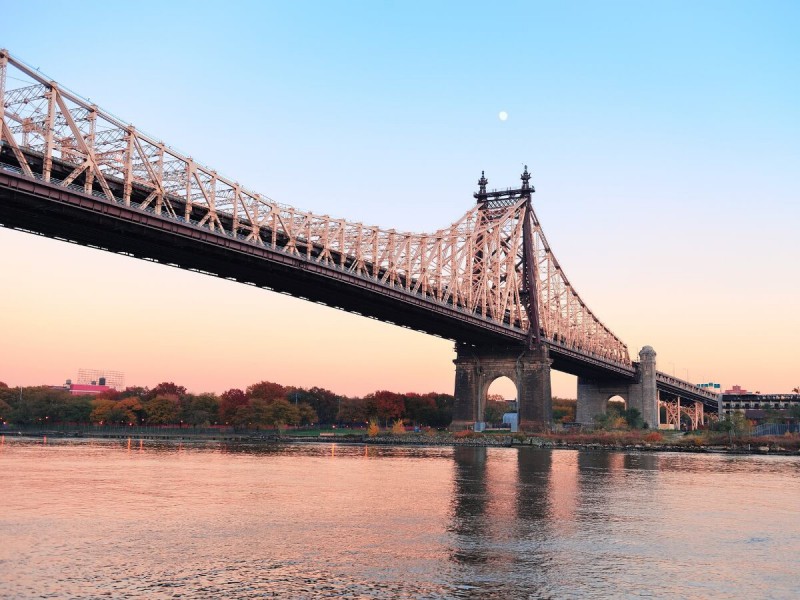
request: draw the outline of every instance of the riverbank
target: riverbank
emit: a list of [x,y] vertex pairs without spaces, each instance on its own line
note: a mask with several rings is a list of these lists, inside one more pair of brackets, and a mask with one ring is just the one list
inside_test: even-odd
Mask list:
[[576,434],[572,436],[559,436],[555,434],[547,434],[543,436],[510,435],[506,436],[490,435],[482,435],[466,436],[413,434],[403,435],[390,435],[386,434],[364,439],[363,443],[374,445],[390,445],[508,447],[534,447],[548,449],[565,449],[591,451],[668,452],[735,454],[766,454],[790,456],[800,456],[800,439],[796,436],[790,439],[774,438],[734,440],[733,444],[705,443],[694,436],[679,435],[671,439],[656,441],[635,440],[635,436],[621,435],[617,439],[605,434]]
[[516,434],[482,434],[470,432],[453,433],[432,431],[421,433],[394,434],[386,432],[372,437],[362,433],[348,433],[340,434],[324,433],[317,436],[282,434],[272,431],[211,433],[188,430],[166,430],[162,432],[58,430],[32,430],[16,431],[12,429],[3,431],[1,435],[18,437],[68,439],[128,439],[170,442],[209,442],[241,444],[288,443],[326,443],[395,446],[533,447],[547,449],[565,449],[589,451],[666,452],[800,456],[800,435],[765,437],[738,437],[731,439],[725,434],[706,432],[695,434],[685,434],[678,432],[602,431],[583,433],[550,433],[534,435]]
[[281,436],[274,432],[261,431],[257,432],[233,432],[217,433],[197,432],[190,429],[180,430],[170,429],[160,432],[127,431],[123,429],[113,431],[61,430],[42,429],[38,430],[18,430],[12,428],[0,431],[1,436],[16,437],[66,439],[130,439],[154,441],[208,441],[232,443],[253,442],[273,442],[286,441],[288,436]]

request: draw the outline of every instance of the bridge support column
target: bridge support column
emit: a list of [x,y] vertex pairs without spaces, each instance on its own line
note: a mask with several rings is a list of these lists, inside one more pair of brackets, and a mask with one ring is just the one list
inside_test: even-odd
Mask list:
[[551,362],[547,347],[542,346],[529,351],[526,357],[518,366],[519,380],[517,384],[518,392],[518,417],[520,430],[532,431],[550,429],[552,422]]
[[488,389],[493,381],[504,376],[512,380],[517,387],[518,416],[520,428],[535,429],[549,428],[552,423],[552,404],[549,354],[546,347],[529,350],[518,347],[491,347],[483,348],[457,345],[455,388],[455,400],[453,410],[453,420],[450,427],[452,431],[468,429],[482,421]]
[[578,377],[576,421],[587,426],[593,424],[595,416],[605,414],[608,400],[615,396],[620,396],[626,401],[626,408],[638,408],[644,422],[651,428],[658,428],[659,420],[659,408],[656,384],[656,367],[655,360],[656,354],[651,347],[645,346],[640,353],[640,361],[637,366],[636,380],[632,382],[601,381]]
[[630,386],[630,394],[629,407],[637,408],[640,412],[644,422],[651,428],[657,429],[659,424],[659,408],[656,378],[656,354],[652,347],[646,345],[639,353],[640,360],[637,366],[637,377],[636,382]]
[[[579,376],[577,387],[576,421],[584,425],[590,425],[594,424],[594,416],[605,414],[608,399],[616,395],[622,395],[618,389],[611,390],[608,385],[604,385]],[[627,396],[627,385],[625,392]]]
[[453,416],[450,427],[450,431],[459,431],[472,428],[475,422],[481,420],[482,408],[480,404],[480,394],[482,374],[481,360],[476,356],[469,355],[457,348],[457,357],[454,361],[456,368],[453,412]]

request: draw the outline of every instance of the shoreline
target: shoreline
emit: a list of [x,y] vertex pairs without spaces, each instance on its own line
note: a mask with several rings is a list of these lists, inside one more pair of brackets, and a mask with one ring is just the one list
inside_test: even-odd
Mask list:
[[457,438],[451,435],[410,434],[404,435],[380,435],[373,437],[355,434],[326,437],[278,435],[271,433],[229,433],[217,435],[190,433],[129,433],[117,432],[105,434],[101,432],[65,431],[42,430],[38,431],[20,431],[8,430],[0,433],[11,438],[44,438],[94,440],[117,440],[132,439],[153,442],[202,442],[253,444],[340,444],[369,446],[424,447],[491,447],[555,449],[610,452],[673,452],[699,454],[800,456],[800,450],[787,449],[775,444],[772,440],[765,440],[763,444],[744,443],[732,446],[657,442],[625,443],[606,443],[583,441],[552,440],[531,436],[523,438],[519,436],[492,436]]
[[769,455],[782,456],[800,456],[800,451],[773,446],[766,442],[762,445],[745,444],[729,446],[713,445],[697,445],[642,442],[633,444],[586,442],[555,441],[529,436],[523,440],[510,436],[498,438],[475,438],[440,440],[404,439],[405,436],[377,436],[362,441],[366,445],[409,446],[426,446],[437,447],[446,446],[459,447],[463,446],[474,447],[530,447],[542,449],[560,449],[586,451],[657,452],[679,452],[697,454]]

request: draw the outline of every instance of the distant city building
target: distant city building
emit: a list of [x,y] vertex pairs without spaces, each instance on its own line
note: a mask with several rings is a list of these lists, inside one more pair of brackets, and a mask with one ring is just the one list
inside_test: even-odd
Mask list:
[[123,389],[124,383],[124,373],[117,371],[90,369],[79,369],[77,383],[73,383],[71,379],[67,379],[63,387],[73,395],[96,395],[109,390],[118,390]]
[[[124,380],[125,376],[122,372],[103,369],[88,369],[80,368],[78,372],[77,384],[82,385],[107,385],[113,389],[120,390],[124,389]],[[101,379],[104,381],[100,384]]]
[[752,393],[743,389],[738,385],[734,385],[732,388],[724,391],[723,394],[728,395],[747,395]]
[[[89,395],[96,395],[109,390],[114,389],[107,385],[98,383],[96,384],[74,384],[68,381],[65,387],[67,388],[71,395],[78,395],[82,396]],[[100,381],[104,381],[102,377]]]
[[766,411],[787,411],[796,406],[800,405],[800,394],[793,393],[781,394],[761,394],[745,390],[735,384],[731,389],[724,391],[720,398],[720,415],[728,414],[734,411],[744,412],[747,418],[757,420],[766,416]]
[[719,394],[721,390],[720,391],[721,386],[719,383],[709,382],[707,383],[700,383],[695,385],[702,389],[704,389],[710,392]]

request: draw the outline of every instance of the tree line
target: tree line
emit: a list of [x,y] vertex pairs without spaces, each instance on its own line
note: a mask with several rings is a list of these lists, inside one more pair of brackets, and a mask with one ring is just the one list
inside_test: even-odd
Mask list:
[[219,395],[212,393],[192,394],[184,387],[171,382],[160,383],[153,388],[128,387],[121,391],[109,390],[93,396],[77,396],[64,389],[45,386],[11,388],[0,381],[0,422],[26,426],[45,426],[50,424],[140,425],[201,427],[220,426],[255,429],[270,427],[320,425],[364,425],[370,421],[386,425],[399,421],[421,426],[446,427],[452,419],[453,395],[433,393],[398,393],[382,390],[360,397],[345,397],[323,388],[288,387],[274,382],[262,381],[243,389],[232,388]]

